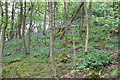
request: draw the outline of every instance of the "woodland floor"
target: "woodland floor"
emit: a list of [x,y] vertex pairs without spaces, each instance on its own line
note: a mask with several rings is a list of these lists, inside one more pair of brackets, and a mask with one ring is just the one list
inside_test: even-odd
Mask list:
[[[3,62],[2,75],[3,77],[28,78],[47,78],[54,77],[50,74],[52,74],[51,69],[51,65],[49,57],[47,57],[49,50],[49,37],[47,37],[47,45],[44,45],[44,36],[40,37],[37,35],[42,35],[42,33],[38,34],[34,33],[30,33],[32,34],[31,48],[31,52],[30,55],[25,56],[25,52],[23,46],[21,50],[19,50],[19,45],[21,42],[22,41],[16,38],[11,41],[6,42],[5,46],[5,50],[3,56]],[[96,77],[113,78],[117,77],[118,71],[120,71],[118,68],[120,65],[118,65],[119,62],[117,61],[113,64],[109,64],[97,71],[93,70],[91,70],[77,69],[72,66],[73,65],[72,58],[73,54],[72,41],[70,37],[69,42],[66,46],[68,47],[66,48],[64,48],[64,38],[61,40],[57,39],[54,42],[55,51],[55,55],[56,67],[57,77],[64,78],[83,78]],[[106,39],[102,41],[102,39],[100,40],[98,35],[97,38],[99,39],[96,39],[96,35],[92,35],[90,36],[89,51],[92,52],[98,52],[102,53],[103,52],[108,53],[112,55],[117,56],[118,52],[118,47],[117,45],[118,39],[115,38],[117,37],[114,37],[110,39]],[[84,56],[84,43],[85,37],[81,38],[79,37],[79,33],[77,30],[75,34],[76,36],[76,43],[75,41],[76,48],[76,52],[78,59]],[[65,54],[63,53],[68,53],[69,55],[67,55],[68,60],[69,61],[69,57],[70,59],[70,62],[64,62],[59,62],[59,61],[63,56],[61,58],[60,54]],[[95,27],[97,33],[97,30],[100,30],[101,27]],[[68,36],[71,37],[71,33],[70,31]],[[28,36],[26,36],[26,43],[28,39]],[[106,36],[103,36],[103,38],[106,38]],[[84,32],[83,35],[85,35]],[[105,34],[100,34],[103,35]],[[92,32],[92,29],[91,30]]]

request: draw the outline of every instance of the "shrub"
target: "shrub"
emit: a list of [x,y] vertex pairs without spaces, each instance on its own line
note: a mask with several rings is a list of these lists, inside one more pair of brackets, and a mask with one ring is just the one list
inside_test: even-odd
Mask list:
[[98,69],[98,70],[102,68],[107,65],[115,63],[115,57],[107,53],[101,52],[90,52],[92,53],[88,53],[87,56],[86,54],[84,58],[80,58],[78,61],[77,68],[80,69],[90,70],[91,69]]

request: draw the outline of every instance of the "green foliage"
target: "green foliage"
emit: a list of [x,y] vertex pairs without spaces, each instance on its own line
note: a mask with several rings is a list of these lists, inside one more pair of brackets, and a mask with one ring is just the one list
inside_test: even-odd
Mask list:
[[22,54],[17,54],[14,56],[6,57],[4,61],[3,59],[3,63],[9,63],[7,64],[11,63],[16,62],[18,61],[18,62],[26,57],[26,55],[24,54],[20,55]]
[[112,77],[116,77],[118,75],[118,71],[116,70],[114,70],[110,72],[110,74]]
[[71,58],[69,54],[64,53],[60,53],[57,58],[56,60],[57,62],[57,67],[61,66],[63,63],[70,63],[71,62]]
[[115,58],[111,55],[107,53],[101,52],[90,52],[92,53],[88,53],[88,54],[83,57],[85,58],[80,58],[78,62],[77,67],[79,69],[83,69],[87,70],[94,69],[100,69],[107,65],[115,63]]

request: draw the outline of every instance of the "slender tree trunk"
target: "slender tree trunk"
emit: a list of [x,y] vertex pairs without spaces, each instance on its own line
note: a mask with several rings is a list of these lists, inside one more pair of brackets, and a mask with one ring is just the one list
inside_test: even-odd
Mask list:
[[[2,35],[1,37],[2,33],[1,34],[2,30],[3,20],[3,16],[4,12],[3,14],[2,2],[0,1],[1,14],[1,18],[0,27],[0,36],[1,36],[0,39],[0,46],[1,44],[0,49],[0,67],[2,67],[2,60],[3,48],[4,47],[2,42],[3,42],[2,38],[4,37]],[[2,74],[2,71],[0,71],[0,74]],[[1,75],[0,75],[1,78],[3,76]]]
[[5,35],[6,29],[8,25],[8,4],[9,3],[5,2],[5,24],[4,28],[2,32],[2,39],[1,37],[2,41],[2,47],[1,45],[2,51],[1,49],[2,53],[3,55],[3,53],[5,41]]
[[55,8],[56,12],[55,10],[56,14],[54,15],[56,15],[55,20],[55,27],[58,27],[58,4],[59,3],[55,2]]
[[53,24],[52,11],[52,2],[49,2],[49,10],[50,14],[49,12],[50,25],[50,56],[52,67],[53,76],[54,74],[56,77],[56,71],[54,59],[54,48],[53,44],[54,46],[53,37]]
[[[70,2],[68,2],[67,5],[67,15],[68,13],[67,20],[68,22],[67,23],[69,23],[70,15]],[[67,24],[67,25],[68,25],[69,24]]]
[[82,7],[81,18],[81,26],[79,26],[79,33],[81,36],[81,29],[83,28],[84,22],[84,6]]
[[67,21],[66,8],[66,2],[64,2],[64,19],[65,29],[65,33],[66,35],[65,37],[66,41],[66,45],[68,42],[68,32],[67,25]]
[[[53,18],[53,23],[54,25],[52,26],[56,27],[56,2],[54,2],[54,7],[53,11],[54,15],[53,13],[54,18],[53,16],[54,20]],[[54,38],[54,42],[56,38],[55,36],[56,34],[53,34]],[[55,32],[56,33],[56,30],[54,30]]]
[[76,54],[75,46],[75,42],[74,38],[75,40],[74,31],[74,27],[72,31],[73,40],[73,44],[74,56],[74,68],[76,65]]
[[82,2],[78,8],[69,21],[69,25],[68,25],[69,27],[72,23],[74,19],[84,4],[84,2]]
[[14,8],[14,1],[12,7],[12,11],[11,15],[12,13],[11,21],[12,19],[11,27],[10,36],[10,40],[13,39],[13,33],[14,21],[14,11],[15,13]]
[[[73,21],[76,16],[84,4],[84,2],[82,2],[79,7],[78,7],[76,11],[72,16],[69,21],[67,26],[69,30],[71,24],[72,24]],[[60,35],[59,39],[62,39],[65,33],[65,30],[61,31],[64,32]]]
[[[59,3],[55,2],[54,3],[54,27],[57,28],[58,26],[58,9],[57,4]],[[56,38],[56,34],[54,34],[54,42]],[[55,33],[57,33],[57,30],[55,30]]]
[[23,17],[22,19],[23,15],[23,4],[24,3],[20,2],[20,20],[19,24],[18,29],[19,38],[21,39],[21,28]]
[[1,32],[3,21],[3,16],[4,12],[3,11],[2,2],[0,0],[0,4],[1,12],[1,16],[2,20],[1,18],[0,28],[0,32]]
[[53,13],[54,18],[53,16],[54,20],[53,18],[53,23],[54,25],[53,25],[55,28],[55,23],[56,15],[56,7],[55,9],[56,5],[54,1],[54,7],[53,11],[54,15]]
[[23,43],[26,55],[27,55],[28,52],[26,46],[25,37],[25,33],[24,35],[25,31],[26,21],[26,2],[24,2],[24,10],[23,23],[22,36],[22,43]]
[[31,40],[31,34],[30,36],[32,24],[32,20],[33,8],[33,3],[31,1],[31,6],[30,19],[30,23],[28,36],[29,39],[28,44],[28,53],[30,53]]
[[43,34],[45,37],[45,43],[44,43],[46,46],[46,14],[47,6],[47,2],[45,2],[45,6],[44,15],[44,25]]
[[[89,7],[88,9],[86,8],[86,24],[87,24],[87,28],[86,28],[86,43],[85,43],[85,52],[87,54],[88,51],[88,36],[89,36],[90,18],[91,17],[92,1],[90,0]],[[89,10],[89,11],[88,11]]]
[[2,60],[1,57],[2,59],[3,49],[4,51],[5,38],[6,29],[8,25],[8,4],[9,3],[5,2],[5,25],[3,30],[2,30],[1,43],[2,41],[1,45],[0,56],[0,66],[2,66]]

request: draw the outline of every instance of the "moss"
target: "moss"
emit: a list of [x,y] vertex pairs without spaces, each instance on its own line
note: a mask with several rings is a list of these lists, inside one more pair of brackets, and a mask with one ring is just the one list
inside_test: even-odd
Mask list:
[[4,71],[3,72],[2,76],[5,77],[11,77],[26,78],[35,77],[36,75],[42,77],[43,77],[50,73],[50,67],[49,69],[50,65],[47,64],[40,61],[40,59],[28,58],[25,59],[21,60],[23,61],[13,63],[5,66],[3,66]]

